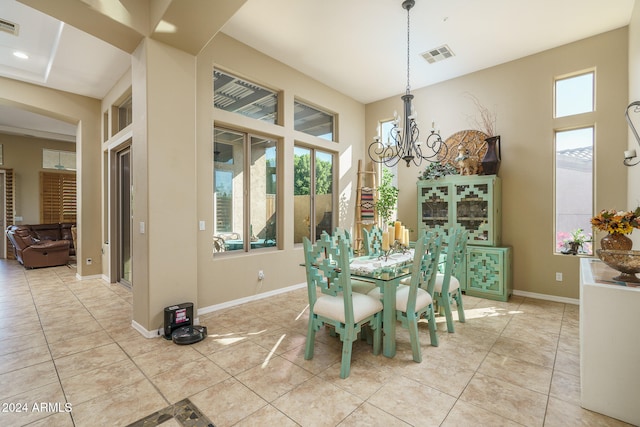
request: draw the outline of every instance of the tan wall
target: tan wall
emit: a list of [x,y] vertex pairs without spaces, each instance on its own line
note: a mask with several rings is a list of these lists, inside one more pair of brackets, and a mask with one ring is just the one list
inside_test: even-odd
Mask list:
[[[579,257],[554,255],[554,202],[553,189],[554,129],[596,124],[595,163],[596,172],[595,209],[625,206],[627,194],[627,172],[621,165],[621,156],[626,146],[627,134],[623,114],[627,96],[627,27],[597,36],[415,91],[415,108],[422,119],[421,127],[424,133],[430,128],[432,117],[444,138],[458,131],[472,128],[477,111],[468,94],[473,95],[497,114],[497,132],[502,138],[502,162],[499,174],[503,180],[502,204],[503,212],[503,245],[513,246],[514,256],[514,286],[516,290],[572,298],[579,298]],[[554,77],[592,68],[596,69],[597,79],[596,92],[597,112],[556,121],[552,118]],[[421,168],[399,166],[399,218],[415,230],[417,225],[416,180]],[[391,118],[394,110],[401,110],[401,100],[398,96],[366,105],[366,128],[368,142],[372,140],[377,121]],[[563,272],[564,282],[555,282],[555,272]]]
[[[100,188],[101,184],[100,167],[101,160],[100,151],[100,131],[101,125],[100,102],[95,99],[46,88],[0,77],[0,102],[10,104],[23,109],[45,115],[77,125],[76,150],[77,158],[78,222],[78,244],[77,248],[78,266],[78,276],[89,277],[101,274],[101,229],[100,225],[101,211]],[[84,259],[91,258],[95,261],[90,265],[86,265]]]
[[[636,0],[629,28],[629,89],[628,102],[640,101],[640,1]],[[627,200],[627,208],[632,209],[640,205],[640,165],[627,168],[628,193]],[[640,156],[640,142],[637,142],[630,129],[628,131],[628,149],[636,150],[637,155]],[[640,249],[640,230],[636,230],[631,236],[634,242],[635,249]],[[635,114],[635,119],[636,129],[640,134],[640,114]],[[634,160],[637,161],[640,157]]]
[[40,223],[40,171],[52,171],[42,168],[42,152],[43,148],[66,151],[75,151],[75,143],[49,140],[39,138],[5,134],[0,134],[0,142],[3,152],[3,163],[1,167],[14,170],[15,188],[15,216],[22,217],[23,221],[16,221],[16,224],[35,224]]
[[[303,260],[300,245],[293,245],[294,226],[293,178],[293,154],[294,142],[336,153],[336,173],[340,180],[334,203],[339,212],[339,225],[351,228],[353,223],[357,161],[364,154],[364,106],[357,102],[258,52],[220,33],[198,56],[197,87],[197,200],[197,219],[206,221],[207,231],[198,231],[198,299],[200,307],[206,307],[305,282],[304,268],[298,266]],[[241,130],[253,129],[280,140],[279,152],[280,172],[278,211],[278,226],[281,233],[278,242],[281,250],[269,250],[247,254],[229,253],[213,258],[211,236],[213,213],[212,123]],[[212,107],[213,85],[212,72],[214,64],[227,71],[282,92],[283,126],[267,124],[235,114],[222,111],[214,111]],[[293,130],[293,97],[298,97],[339,115],[338,143],[330,142]],[[256,279],[258,270],[264,270],[265,279],[261,282]]]

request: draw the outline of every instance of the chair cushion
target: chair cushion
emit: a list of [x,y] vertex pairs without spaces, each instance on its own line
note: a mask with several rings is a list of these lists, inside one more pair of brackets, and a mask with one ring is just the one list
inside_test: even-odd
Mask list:
[[[403,312],[407,312],[407,306],[409,294],[410,286],[400,286],[396,292],[396,308]],[[417,289],[415,310],[417,311],[429,305],[433,302],[431,295],[425,290],[421,288]]]
[[374,283],[355,279],[352,279],[351,282],[352,288],[352,292],[356,292],[362,294],[368,294],[369,292],[377,287]]
[[[324,295],[317,299],[313,309],[315,314],[345,323],[345,316],[344,299],[342,294],[336,296]],[[352,294],[354,317],[354,322],[358,323],[364,319],[378,312],[382,311],[383,307],[381,301],[370,296],[354,292]]]
[[[437,273],[436,278],[434,290],[434,292],[441,292],[444,279],[444,274],[440,273]],[[451,293],[455,291],[460,288],[460,284],[458,280],[458,279],[451,275],[449,289],[449,293]]]
[[[408,301],[410,286],[403,285],[399,285],[396,291],[396,309],[406,313]],[[420,310],[433,302],[430,294],[425,290],[421,288],[418,288],[416,298],[416,311]],[[379,288],[377,288],[366,294],[377,299],[382,299],[382,294]]]

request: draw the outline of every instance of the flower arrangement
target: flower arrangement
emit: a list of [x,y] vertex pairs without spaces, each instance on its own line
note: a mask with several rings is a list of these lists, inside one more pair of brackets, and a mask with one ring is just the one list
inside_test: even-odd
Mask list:
[[631,234],[634,228],[640,228],[640,206],[634,211],[603,210],[591,219],[591,224],[597,229],[608,232],[610,234]]
[[561,246],[561,253],[566,254],[571,254],[576,255],[579,253],[591,253],[591,248],[589,244],[585,249],[585,244],[592,242],[592,238],[591,234],[585,234],[583,229],[579,228],[569,232],[567,238],[563,239]]

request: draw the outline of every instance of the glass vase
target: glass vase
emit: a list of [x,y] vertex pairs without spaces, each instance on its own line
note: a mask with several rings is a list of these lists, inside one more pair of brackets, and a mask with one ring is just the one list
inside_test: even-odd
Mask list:
[[633,242],[630,238],[623,234],[617,233],[605,235],[601,240],[600,243],[601,248],[607,250],[631,250]]

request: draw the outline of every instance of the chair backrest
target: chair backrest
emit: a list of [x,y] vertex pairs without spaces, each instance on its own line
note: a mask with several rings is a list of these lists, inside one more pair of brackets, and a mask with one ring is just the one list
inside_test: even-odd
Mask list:
[[468,239],[469,235],[469,231],[461,227],[457,229],[458,237],[456,242],[456,246],[454,260],[454,265],[453,269],[452,274],[459,279],[462,277],[462,271],[465,266],[464,260],[466,256],[466,252]]
[[407,312],[415,311],[415,307],[418,288],[423,288],[432,295],[434,289],[441,244],[441,236],[437,236],[433,233],[426,233],[415,242],[409,295],[407,303]]
[[468,231],[460,227],[452,227],[449,231],[446,261],[444,271],[444,278],[442,292],[443,294],[448,293],[450,278],[452,276],[456,277],[457,274],[459,278],[461,271],[464,265],[464,258],[466,254],[466,249],[468,237]]
[[424,236],[424,247],[425,255],[423,259],[423,264],[424,264],[422,272],[422,281],[420,285],[424,289],[432,296],[434,288],[440,260],[440,256],[444,237],[441,233],[433,232],[427,232]]
[[345,229],[337,227],[334,231],[332,238],[335,246],[337,246],[340,241],[344,241],[347,245],[349,258],[353,258],[354,252],[352,246],[351,237],[349,232]]
[[308,238],[304,237],[303,242],[310,309],[313,311],[313,307],[317,299],[317,288],[326,295],[336,296],[342,294],[345,310],[345,321],[353,323],[354,318],[350,272],[349,264],[348,247],[344,240],[334,244],[334,240],[328,234],[323,233],[320,239],[313,244]]
[[382,232],[380,228],[374,225],[370,231],[363,227],[363,237],[364,255],[372,256],[376,255],[380,255],[382,252]]

